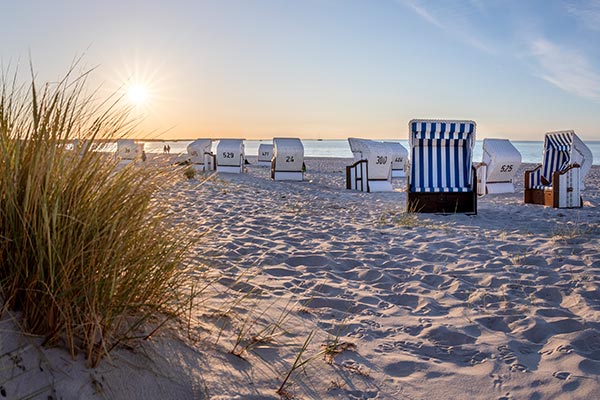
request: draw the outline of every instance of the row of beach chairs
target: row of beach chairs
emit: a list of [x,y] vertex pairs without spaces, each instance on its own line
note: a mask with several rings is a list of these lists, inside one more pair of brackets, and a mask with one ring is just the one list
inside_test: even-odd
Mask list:
[[[346,168],[346,189],[368,192],[393,191],[392,178],[407,178],[407,210],[419,212],[464,213],[477,213],[477,197],[486,194],[511,193],[515,191],[514,178],[521,164],[521,154],[508,139],[484,139],[482,161],[474,164],[472,157],[476,134],[476,122],[463,120],[411,120],[409,124],[409,142],[410,152],[400,144],[355,138],[347,139],[354,157],[354,163]],[[544,143],[543,163],[532,170],[525,172],[524,191],[524,202],[560,208],[582,207],[581,193],[584,189],[584,180],[592,165],[592,152],[573,131],[546,132]],[[245,150],[243,139],[221,139],[218,143],[215,154],[211,153],[212,139],[197,139],[188,145],[189,160],[198,171],[215,171],[230,173],[244,172]],[[271,179],[302,181],[304,176],[304,150],[301,140],[296,138],[273,138],[273,144],[260,144],[258,151],[258,166],[271,167]],[[117,142],[117,154],[124,159],[133,159],[140,150],[140,145],[131,140],[124,139]]]
[[[245,159],[245,148],[243,139],[220,139],[216,149],[216,154],[211,153],[212,139],[197,139],[188,145],[187,149],[191,164],[199,171],[215,171],[229,173],[240,173],[244,171]],[[275,180],[303,181],[304,176],[304,148],[300,139],[292,138],[273,138],[273,144],[260,144],[258,152],[258,166],[271,166],[271,177]]]

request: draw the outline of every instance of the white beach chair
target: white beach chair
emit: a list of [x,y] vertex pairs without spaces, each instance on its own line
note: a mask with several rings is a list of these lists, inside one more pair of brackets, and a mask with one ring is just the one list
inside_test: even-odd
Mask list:
[[300,139],[296,138],[273,138],[273,156],[271,164],[271,177],[275,180],[281,180],[302,181],[304,176],[304,148]]
[[187,151],[190,161],[195,169],[200,172],[206,171],[210,171],[214,169],[215,161],[215,155],[213,155],[211,151],[212,147],[212,139],[196,139],[187,146]]
[[87,139],[74,139],[72,145],[72,150],[76,152],[77,152],[78,156],[82,157],[86,151],[91,150],[90,145],[91,145],[91,141]]
[[411,158],[410,173],[408,179],[407,210],[413,212],[472,213],[477,214],[477,190],[476,173],[472,165],[472,156],[475,139],[476,125],[475,121],[439,120],[411,120],[409,124],[409,139]]
[[245,148],[243,139],[221,139],[217,145],[216,166],[216,172],[235,173],[241,173],[244,169],[245,153]]
[[558,208],[569,208],[582,207],[583,203],[581,193],[585,189],[584,181],[592,165],[593,159],[592,152],[575,133],[572,129],[568,131],[549,132],[545,134],[543,157],[543,163],[532,170],[526,171],[524,180],[525,188],[524,203],[538,204]]
[[257,165],[263,167],[267,167],[271,166],[273,155],[273,150],[274,146],[272,144],[260,143],[258,150],[258,160]]
[[402,144],[395,142],[383,142],[391,147],[393,153],[392,157],[391,172],[391,178],[406,178],[406,167],[408,159],[408,151]]
[[505,193],[514,193],[514,177],[521,164],[521,154],[508,139],[489,139],[487,138],[483,140],[483,149],[482,162],[477,165],[477,186],[479,195]]
[[349,145],[354,156],[354,163],[346,168],[346,185],[347,189],[368,192],[374,192],[393,191],[393,187],[391,181],[391,169],[393,156],[394,152],[390,146],[381,142],[366,139],[348,138]]
[[120,164],[127,164],[142,157],[142,155],[144,144],[142,143],[137,143],[132,139],[118,139],[117,142],[117,146],[116,155],[120,160]]

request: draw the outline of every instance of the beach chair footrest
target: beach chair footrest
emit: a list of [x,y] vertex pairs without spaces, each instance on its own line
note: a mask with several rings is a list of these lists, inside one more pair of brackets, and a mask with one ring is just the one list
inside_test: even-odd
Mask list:
[[460,213],[477,214],[476,192],[461,192],[455,193],[451,192],[437,193],[413,192],[407,192],[407,211],[411,212],[434,213]]

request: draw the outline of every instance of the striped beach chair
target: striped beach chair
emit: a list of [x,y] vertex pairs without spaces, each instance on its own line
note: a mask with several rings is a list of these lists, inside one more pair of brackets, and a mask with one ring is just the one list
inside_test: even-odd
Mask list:
[[476,123],[472,121],[445,120],[410,120],[409,125],[409,142],[411,157],[410,173],[408,177],[407,210],[411,212],[468,213],[477,214],[477,191],[475,173],[472,163],[472,157],[475,140]]
[[525,172],[524,184],[525,188],[524,195],[524,203],[537,204],[559,208],[573,208],[582,206],[581,191],[585,189],[584,180],[591,167],[593,160],[591,151],[572,130],[546,133],[544,141],[543,162],[534,169]]

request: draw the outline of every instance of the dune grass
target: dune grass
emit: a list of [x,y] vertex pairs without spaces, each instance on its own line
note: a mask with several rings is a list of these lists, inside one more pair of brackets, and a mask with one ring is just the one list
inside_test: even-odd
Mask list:
[[[86,73],[76,76],[70,71],[62,81],[37,87],[35,79],[20,87],[16,78],[3,71],[0,93],[0,294],[3,304],[2,311],[13,310],[20,312],[23,327],[27,332],[44,336],[47,343],[66,346],[73,355],[83,351],[90,365],[94,365],[118,343],[141,334],[137,331],[160,313],[174,315],[183,311],[189,302],[182,295],[187,280],[184,267],[187,251],[192,238],[169,221],[167,209],[157,196],[172,171],[134,166],[119,168],[117,160],[110,154],[90,150],[107,139],[123,137],[134,128],[127,110],[119,106],[119,99],[95,100],[94,95],[86,96]],[[79,145],[70,150],[66,145],[79,137]]]

